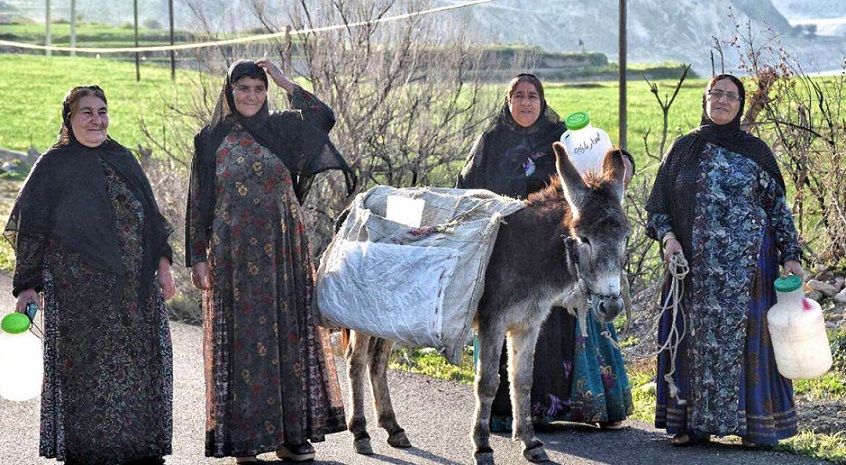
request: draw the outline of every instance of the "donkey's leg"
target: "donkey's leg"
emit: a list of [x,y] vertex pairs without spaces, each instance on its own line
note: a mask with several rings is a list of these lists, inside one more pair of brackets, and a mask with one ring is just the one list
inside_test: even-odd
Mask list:
[[500,383],[499,374],[500,355],[505,333],[504,322],[498,322],[480,319],[478,334],[478,366],[476,367],[475,386],[476,401],[472,431],[472,435],[475,446],[474,458],[477,465],[490,465],[494,464],[493,451],[490,445],[490,420],[492,403]]
[[387,441],[391,446],[403,448],[412,447],[403,428],[398,424],[392,404],[387,379],[387,368],[393,342],[386,339],[375,339],[371,352],[370,363],[370,377],[375,407],[378,418],[378,425],[386,430],[389,436]]
[[509,332],[509,373],[511,389],[510,393],[513,413],[513,438],[521,440],[524,447],[523,454],[526,459],[532,462],[543,462],[548,460],[543,444],[535,435],[531,415],[530,401],[533,378],[534,351],[541,325],[534,325],[524,330]]
[[354,448],[358,454],[372,455],[373,451],[370,442],[370,437],[366,429],[366,420],[364,412],[364,385],[369,355],[369,350],[370,337],[352,330],[350,343],[345,354],[348,372],[351,412],[347,422],[348,429],[354,435]]

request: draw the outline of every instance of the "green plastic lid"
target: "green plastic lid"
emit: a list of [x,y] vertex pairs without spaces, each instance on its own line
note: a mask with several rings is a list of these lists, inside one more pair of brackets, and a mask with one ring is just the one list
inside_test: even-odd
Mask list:
[[0,324],[1,331],[11,334],[18,334],[26,332],[30,327],[31,322],[27,315],[20,313],[12,313],[5,316]]
[[579,111],[568,114],[565,119],[565,124],[568,130],[576,130],[581,129],[587,126],[590,122],[590,118],[587,112],[582,111]]
[[783,292],[790,292],[794,291],[798,289],[802,286],[802,279],[797,275],[792,275],[785,277],[781,277],[775,280],[774,284],[776,291]]

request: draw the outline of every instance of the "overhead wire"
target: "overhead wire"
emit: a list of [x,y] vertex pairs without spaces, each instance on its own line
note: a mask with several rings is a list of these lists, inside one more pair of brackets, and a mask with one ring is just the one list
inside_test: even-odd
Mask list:
[[100,48],[96,47],[72,47],[37,45],[4,40],[0,40],[0,46],[6,46],[24,49],[97,54],[124,53],[161,52],[206,48],[270,40],[288,35],[301,35],[326,32],[335,30],[400,20],[473,6],[494,1],[495,0],[472,0],[460,4],[444,6],[367,21],[362,21],[353,23],[285,31],[256,35],[245,37],[195,43],[163,46],[125,47]]

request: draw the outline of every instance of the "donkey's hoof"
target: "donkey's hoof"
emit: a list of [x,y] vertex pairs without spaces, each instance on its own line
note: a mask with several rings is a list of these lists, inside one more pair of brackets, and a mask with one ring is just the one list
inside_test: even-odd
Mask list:
[[371,445],[370,438],[362,438],[354,440],[354,448],[357,453],[363,455],[373,455],[374,453]]
[[387,440],[388,444],[396,448],[408,448],[412,447],[412,445],[406,434],[404,430],[400,429],[400,430],[390,434]]
[[490,449],[481,450],[474,453],[475,465],[495,465],[493,454],[493,451]]
[[531,462],[536,463],[546,462],[549,461],[548,455],[546,453],[542,443],[539,440],[538,443],[531,446],[531,447],[524,449],[523,454],[526,459]]

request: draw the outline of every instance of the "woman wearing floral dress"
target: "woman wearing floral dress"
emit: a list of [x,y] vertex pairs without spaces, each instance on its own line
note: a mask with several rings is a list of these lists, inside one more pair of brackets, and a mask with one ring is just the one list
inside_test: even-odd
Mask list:
[[674,435],[670,442],[681,447],[709,441],[710,435],[740,435],[745,446],[771,445],[798,432],[791,382],[778,374],[766,325],[766,312],[775,302],[774,284],[780,263],[785,272],[803,276],[800,246],[785,195],[785,184],[774,156],[764,142],[740,129],[746,91],[741,81],[727,74],[712,78],[703,95],[703,114],[701,126],[675,141],[662,162],[646,207],[648,214],[648,236],[662,241],[665,261],[670,262],[674,254],[681,253],[690,264],[676,322],[670,312],[663,314],[659,331],[659,343],[667,342],[674,324],[683,337],[680,342],[670,338],[669,345],[679,345],[674,357],[666,350],[659,355],[656,425]]
[[[346,429],[340,390],[326,330],[317,327],[312,309],[313,267],[301,204],[315,174],[328,169],[341,169],[352,182],[352,172],[327,137],[335,121],[331,109],[312,95],[290,81],[272,61],[263,60],[234,62],[227,75],[213,119],[196,137],[187,212],[187,264],[192,267],[195,286],[204,289],[202,307],[204,312],[207,422],[206,456],[236,456],[238,463],[256,462],[256,454],[275,451],[279,457],[300,461],[314,459],[315,452],[309,441],[323,441],[326,434]],[[267,98],[268,76],[286,91],[295,110],[269,113]]]
[[165,302],[175,292],[170,270],[171,249],[167,242],[171,227],[160,214],[150,184],[130,151],[108,137],[109,117],[105,93],[97,85],[71,88],[64,100],[59,141],[38,159],[20,192],[4,232],[16,252],[16,265],[13,284],[19,313],[30,302],[44,300],[44,380],[41,399],[40,455],[73,465],[164,464],[163,456],[171,453],[172,421],[172,354]]

